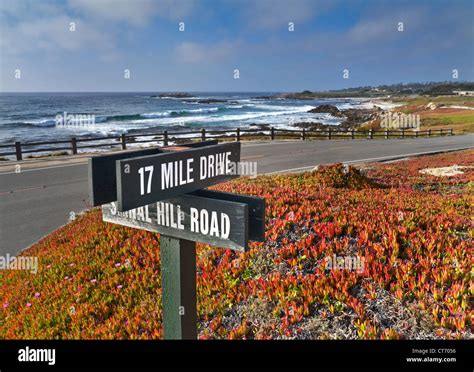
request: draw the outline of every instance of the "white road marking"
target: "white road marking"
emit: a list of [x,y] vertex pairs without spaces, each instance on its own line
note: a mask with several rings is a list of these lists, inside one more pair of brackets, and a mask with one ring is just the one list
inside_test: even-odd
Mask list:
[[65,165],[53,166],[39,168],[27,169],[22,170],[19,172],[12,171],[10,172],[0,172],[0,176],[2,175],[9,174],[13,174],[15,173],[20,174],[26,172],[36,171],[43,170],[58,168],[68,167],[75,166],[84,165],[88,163],[83,162],[85,163],[78,163]]
[[[430,151],[426,152],[422,152],[406,154],[393,155],[381,157],[361,159],[355,160],[345,161],[341,161],[343,164],[356,163],[381,160],[402,157],[407,157],[427,154],[438,153],[449,151],[457,151],[464,150],[472,148],[472,147],[467,147],[452,149],[443,149]],[[283,173],[287,173],[300,170],[310,169],[314,168],[317,164],[308,166],[276,171],[262,174],[265,175],[269,175]]]
[[243,157],[239,160],[247,160],[257,158],[261,158],[265,156],[266,155],[257,155],[253,156]]

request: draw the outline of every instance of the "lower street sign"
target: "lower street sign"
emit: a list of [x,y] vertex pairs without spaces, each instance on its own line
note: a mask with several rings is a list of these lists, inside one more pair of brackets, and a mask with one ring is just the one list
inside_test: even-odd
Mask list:
[[247,204],[184,194],[179,196],[123,212],[118,211],[116,202],[102,205],[103,221],[160,233],[172,237],[201,242],[220,247],[233,249],[239,251],[244,251],[247,247],[249,235],[248,208]]

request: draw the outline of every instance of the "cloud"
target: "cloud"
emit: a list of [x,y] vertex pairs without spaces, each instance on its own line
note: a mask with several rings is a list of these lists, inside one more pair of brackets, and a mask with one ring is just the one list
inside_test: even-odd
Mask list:
[[222,42],[215,44],[207,44],[191,42],[182,42],[176,46],[174,51],[176,60],[183,63],[194,64],[204,62],[210,62],[208,63],[218,62],[228,58],[237,50],[239,43],[233,42]]
[[350,42],[363,43],[377,41],[386,41],[394,39],[404,34],[398,31],[398,23],[403,22],[403,28],[405,33],[411,33],[419,29],[423,21],[422,16],[422,11],[418,9],[412,9],[401,12],[392,12],[388,15],[377,15],[362,20],[349,30],[347,36]]
[[243,17],[253,26],[260,29],[273,29],[287,27],[288,22],[302,23],[310,20],[314,17],[321,11],[328,8],[328,3],[324,4],[316,0],[295,0],[291,1],[285,0],[251,0],[243,2],[241,1],[237,3],[243,5]]
[[[110,37],[96,28],[88,22],[71,18],[63,15],[57,17],[40,19],[33,21],[19,23],[13,26],[2,26],[0,34],[0,46],[5,53],[12,54],[18,54],[32,52],[36,50],[40,50],[51,52],[63,50],[70,51],[77,51],[82,49],[106,51],[110,53],[113,43]],[[70,23],[75,21],[75,32],[70,31]]]
[[47,17],[60,14],[63,12],[63,6],[51,0],[34,1],[30,0],[0,0],[0,16],[3,22],[16,21],[25,21],[31,19],[36,19],[42,17]]
[[173,20],[180,20],[190,14],[195,5],[194,0],[132,0],[69,0],[69,6],[84,16],[97,18],[114,21],[124,21],[136,25],[147,25],[153,18],[157,16]]

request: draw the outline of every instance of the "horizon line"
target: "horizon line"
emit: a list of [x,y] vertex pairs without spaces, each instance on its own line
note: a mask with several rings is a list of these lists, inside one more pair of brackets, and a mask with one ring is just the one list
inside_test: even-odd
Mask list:
[[426,81],[410,82],[406,83],[402,82],[396,83],[385,83],[377,85],[370,85],[362,86],[362,85],[336,89],[316,90],[307,89],[299,90],[241,90],[237,91],[225,90],[220,91],[212,90],[142,90],[136,91],[122,90],[110,91],[106,90],[92,91],[81,90],[79,91],[0,91],[0,94],[19,94],[26,93],[24,94],[51,93],[299,93],[305,91],[309,91],[313,93],[328,93],[344,91],[359,88],[377,88],[383,86],[410,85],[415,84],[474,84],[474,81],[464,80],[456,81],[446,80],[444,81]]

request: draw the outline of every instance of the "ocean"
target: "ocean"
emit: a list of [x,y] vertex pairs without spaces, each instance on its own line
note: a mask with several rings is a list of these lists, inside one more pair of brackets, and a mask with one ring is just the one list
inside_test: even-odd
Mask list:
[[[214,129],[257,128],[264,124],[280,128],[295,128],[293,123],[304,122],[320,122],[326,124],[339,125],[342,119],[324,113],[316,114],[306,112],[319,104],[332,104],[341,109],[364,107],[368,100],[347,98],[341,99],[298,100],[267,98],[257,98],[274,94],[270,92],[253,92],[249,93],[191,93],[191,97],[178,98],[168,97],[158,97],[159,93],[0,93],[0,144],[10,144],[15,141],[32,142],[66,139],[73,137],[97,137],[124,133],[134,134],[146,131],[160,132],[166,130],[173,132],[196,130],[203,128],[210,130]],[[94,125],[57,125],[57,115],[93,115]]]

